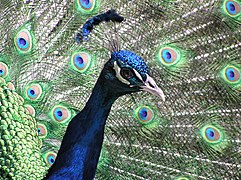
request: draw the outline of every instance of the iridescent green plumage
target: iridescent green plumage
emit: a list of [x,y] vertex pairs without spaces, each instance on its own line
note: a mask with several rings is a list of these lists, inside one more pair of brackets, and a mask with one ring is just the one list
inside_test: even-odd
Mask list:
[[[240,113],[241,92],[240,85],[241,59],[240,0],[211,0],[153,1],[101,0],[91,1],[93,8],[85,9],[80,5],[80,1],[11,1],[1,0],[0,35],[1,40],[0,49],[0,104],[1,132],[0,141],[0,172],[3,180],[7,177],[41,179],[49,167],[47,163],[52,161],[58,150],[68,123],[73,116],[84,107],[103,65],[110,57],[110,51],[125,49],[132,51],[144,58],[161,88],[166,96],[166,102],[145,93],[141,93],[121,97],[113,106],[106,125],[104,145],[96,178],[101,179],[236,179],[240,177],[241,160],[240,151]],[[75,34],[79,32],[84,22],[98,13],[104,12],[112,7],[126,19],[123,23],[102,23],[93,30],[88,41],[79,45],[75,44]],[[41,87],[41,94],[36,100],[32,91],[37,87]],[[25,39],[29,38],[29,48],[25,47]],[[66,113],[66,118],[57,118]],[[21,49],[17,43],[22,43]]]
[[27,177],[30,179],[38,179],[43,177],[47,169],[45,164],[42,160],[40,152],[40,144],[38,136],[36,132],[36,121],[35,117],[31,116],[28,112],[24,106],[24,102],[21,96],[7,87],[2,78],[1,80],[0,95],[0,99],[1,108],[0,112],[1,126],[0,125],[1,133],[1,140],[0,138],[1,146],[0,145],[1,153],[1,161],[0,165],[1,169],[1,178],[6,179],[22,179],[23,177]]

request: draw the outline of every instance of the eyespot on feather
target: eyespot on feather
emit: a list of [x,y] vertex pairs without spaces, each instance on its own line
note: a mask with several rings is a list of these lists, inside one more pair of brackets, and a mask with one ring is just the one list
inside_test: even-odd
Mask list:
[[155,115],[153,110],[148,106],[141,106],[137,107],[134,111],[134,114],[136,118],[140,124],[148,124],[152,122],[154,118]]
[[39,99],[42,95],[43,91],[41,85],[37,84],[31,84],[28,86],[27,87],[25,91],[25,95],[28,100],[35,101]]
[[76,52],[78,53],[74,53],[71,57],[71,68],[76,71],[79,72],[83,73],[87,71],[91,64],[91,57],[88,53],[84,52]]
[[4,78],[9,74],[8,67],[5,63],[1,62],[0,63],[0,77]]
[[227,0],[225,1],[224,2],[224,9],[227,14],[232,17],[236,17],[241,15],[241,6],[240,2],[239,2],[235,0]]
[[47,135],[47,127],[43,124],[39,123],[37,128],[38,134],[38,135],[41,139],[46,137]]
[[218,144],[222,142],[224,138],[224,133],[223,135],[222,130],[217,127],[216,127],[212,125],[207,125],[203,127],[202,127],[200,131],[201,137],[202,135],[203,140],[210,144]]
[[227,80],[234,83],[240,80],[240,72],[237,68],[233,67],[228,67],[228,69],[227,67],[225,71],[225,75],[227,79]]
[[170,46],[166,46],[162,47],[158,50],[157,59],[162,65],[167,66],[172,66],[179,63],[182,58],[181,51],[177,48]]
[[221,70],[220,75],[224,82],[235,88],[241,87],[240,86],[241,80],[240,71],[241,73],[240,68],[238,65],[229,65],[227,66]]
[[78,11],[83,14],[91,14],[95,12],[95,10],[99,9],[99,0],[76,0],[77,8]]
[[44,159],[46,163],[50,166],[52,166],[54,164],[57,154],[53,152],[49,152],[45,154],[44,155]]
[[33,43],[32,45],[32,42],[33,40],[31,35],[29,31],[27,29],[24,29],[20,30],[17,34],[14,39],[14,43],[17,49],[20,53],[27,53],[31,51]]
[[66,106],[61,105],[57,105],[53,107],[50,113],[51,118],[55,121],[59,123],[64,123],[68,122],[71,118],[72,117],[71,112]]
[[215,128],[209,127],[207,129],[206,127],[205,134],[206,138],[210,141],[215,141],[219,140],[220,136],[220,134]]

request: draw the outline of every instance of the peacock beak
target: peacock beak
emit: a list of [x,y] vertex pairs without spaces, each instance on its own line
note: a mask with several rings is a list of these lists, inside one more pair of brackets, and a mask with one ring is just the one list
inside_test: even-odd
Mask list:
[[157,85],[153,78],[151,77],[147,74],[147,78],[143,86],[141,86],[139,87],[143,89],[142,90],[149,92],[154,95],[159,97],[162,98],[163,101],[165,101],[165,96],[163,92]]

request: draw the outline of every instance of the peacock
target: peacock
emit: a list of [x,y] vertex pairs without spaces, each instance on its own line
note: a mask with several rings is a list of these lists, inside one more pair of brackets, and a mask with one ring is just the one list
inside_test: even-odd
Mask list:
[[11,179],[102,179],[164,179],[183,180],[206,179],[241,179],[241,57],[241,0],[149,0],[50,0],[46,1],[22,0],[0,0],[0,140],[0,180]]

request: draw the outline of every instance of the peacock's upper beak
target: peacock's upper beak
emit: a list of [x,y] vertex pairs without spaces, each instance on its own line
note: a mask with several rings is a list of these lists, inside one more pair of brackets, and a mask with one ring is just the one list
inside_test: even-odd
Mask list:
[[162,98],[163,101],[165,101],[165,96],[163,92],[157,85],[153,78],[151,77],[147,74],[147,78],[143,86],[139,86],[143,89],[141,90],[147,91],[154,95],[159,97]]

